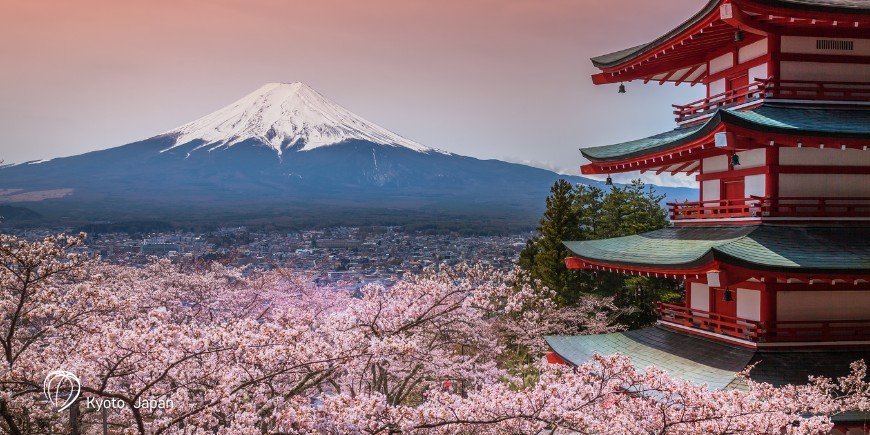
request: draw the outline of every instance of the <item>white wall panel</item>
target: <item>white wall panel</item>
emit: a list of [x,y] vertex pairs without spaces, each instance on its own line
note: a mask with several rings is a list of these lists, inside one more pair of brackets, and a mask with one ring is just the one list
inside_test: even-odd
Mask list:
[[784,166],[806,165],[821,166],[870,166],[870,152],[854,149],[849,149],[845,150],[828,148],[824,149],[814,148],[802,148],[786,147],[780,149],[780,164]]
[[708,180],[706,181],[702,181],[702,197],[704,201],[711,200],[716,200],[720,199],[720,180]]
[[[806,37],[796,36],[781,36],[781,52],[786,53],[819,54],[842,55],[866,56],[870,55],[870,39],[834,38]],[[817,49],[816,41],[820,39],[830,40],[853,41],[853,50],[849,51],[843,50],[823,50]]]
[[783,80],[831,81],[832,82],[866,82],[870,76],[870,65],[864,64],[832,63],[784,61],[780,63],[780,75]]
[[729,162],[728,157],[724,155],[711,157],[702,159],[702,169],[701,173],[705,174],[710,173],[726,171],[729,169]]
[[733,53],[727,53],[723,55],[710,60],[708,69],[710,74],[714,74],[725,70],[733,66],[734,66],[734,57]]
[[757,175],[745,176],[745,184],[744,186],[746,197],[757,196],[762,196],[762,197],[766,195],[766,175],[762,174]]
[[690,286],[690,308],[706,311],[710,311],[710,294],[708,284],[692,282]]
[[749,69],[748,76],[750,83],[759,80],[763,80],[769,78],[770,74],[768,70],[768,63],[764,63]]
[[870,174],[779,174],[779,195],[783,197],[870,197]]
[[817,320],[866,320],[870,309],[870,291],[829,291],[781,291],[777,293],[777,320],[784,321]]
[[764,55],[767,54],[768,39],[766,38],[740,48],[738,54],[738,60],[740,63],[744,63],[750,60],[755,59]]
[[724,78],[709,83],[708,88],[709,96],[717,95],[725,92],[725,88],[726,84]]
[[743,151],[737,153],[739,157],[740,161],[739,169],[751,168],[764,166],[766,159],[766,150],[761,148]]
[[761,293],[759,290],[741,289],[739,287],[736,291],[736,313],[737,317],[744,318],[750,320],[760,321],[760,313]]

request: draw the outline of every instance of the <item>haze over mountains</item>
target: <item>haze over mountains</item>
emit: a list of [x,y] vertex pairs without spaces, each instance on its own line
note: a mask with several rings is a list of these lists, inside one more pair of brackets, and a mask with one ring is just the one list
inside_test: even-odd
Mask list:
[[[224,108],[172,130],[135,143],[76,156],[8,166],[0,170],[0,203],[27,207],[49,219],[75,221],[164,219],[203,222],[265,220],[295,224],[399,224],[414,221],[463,220],[525,225],[533,224],[541,212],[549,188],[557,178],[598,186],[603,183],[581,177],[562,176],[547,170],[495,160],[482,160],[450,153],[414,142],[358,116],[301,83],[270,83]],[[673,201],[698,196],[694,189],[658,188]]]

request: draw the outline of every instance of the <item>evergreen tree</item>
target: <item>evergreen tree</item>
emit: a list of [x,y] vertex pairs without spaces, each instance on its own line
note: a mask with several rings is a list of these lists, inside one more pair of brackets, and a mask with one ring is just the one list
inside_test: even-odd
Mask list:
[[654,301],[670,302],[680,298],[680,284],[672,280],[631,277],[610,273],[567,270],[563,260],[571,254],[561,242],[618,237],[641,233],[665,227],[668,223],[666,212],[660,204],[665,195],[658,195],[652,187],[648,188],[638,179],[623,187],[614,186],[607,194],[600,188],[582,185],[572,186],[562,179],[551,188],[551,193],[546,202],[547,207],[538,229],[539,235],[529,240],[520,255],[519,266],[530,273],[532,277],[557,292],[559,304],[570,305],[586,293],[616,296],[616,301],[622,308],[629,308],[629,315],[621,321],[635,328],[655,321]]
[[595,238],[610,238],[636,234],[666,227],[668,223],[666,211],[660,204],[666,195],[657,195],[653,187],[645,188],[645,184],[639,180],[635,180],[623,187],[614,186],[601,202],[597,224],[595,228]]
[[539,236],[529,242],[520,255],[521,265],[527,268],[532,277],[556,292],[561,302],[567,302],[572,289],[576,287],[576,273],[567,269],[563,263],[569,252],[562,241],[581,239],[582,235],[574,188],[570,183],[564,180],[559,180],[552,186],[550,195],[546,200],[546,210],[541,220],[538,228]]

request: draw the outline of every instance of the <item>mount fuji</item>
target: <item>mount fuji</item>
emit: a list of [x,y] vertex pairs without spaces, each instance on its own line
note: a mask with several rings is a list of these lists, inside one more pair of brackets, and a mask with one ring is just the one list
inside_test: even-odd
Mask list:
[[[486,221],[494,224],[532,224],[541,211],[550,186],[557,178],[592,185],[604,184],[587,178],[565,176],[525,165],[467,157],[424,146],[358,116],[302,83],[270,83],[225,107],[196,120],[142,141],[81,155],[7,166],[0,169],[0,203],[26,207],[49,219],[73,221],[162,219],[187,222],[277,222],[294,225],[317,224],[400,224],[412,221]],[[697,197],[693,189],[659,188],[671,201]]]

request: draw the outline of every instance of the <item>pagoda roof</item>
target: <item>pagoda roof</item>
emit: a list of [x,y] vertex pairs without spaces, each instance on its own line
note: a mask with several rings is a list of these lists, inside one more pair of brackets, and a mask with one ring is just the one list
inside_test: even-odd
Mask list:
[[775,386],[806,384],[810,375],[834,378],[847,375],[850,370],[850,363],[861,359],[870,360],[870,349],[828,349],[816,351],[791,351],[750,349],[674,331],[657,326],[637,330],[606,334],[578,336],[546,336],[546,341],[555,353],[572,365],[580,365],[590,360],[594,354],[607,355],[619,353],[631,358],[633,364],[639,371],[654,365],[674,377],[698,384],[706,384],[711,390],[730,389],[742,389],[747,387],[737,375],[747,367],[755,364],[748,377],[757,382],[769,383]]
[[[870,4],[863,0],[730,0],[710,0],[698,12],[678,26],[652,41],[629,48],[591,58],[592,64],[603,72],[592,76],[595,84],[623,82],[635,79],[695,83],[707,77],[705,54],[733,43],[733,30],[740,28],[748,32],[746,44],[758,41],[770,34],[780,34],[790,32],[816,32],[824,22],[826,32],[832,36],[855,37],[867,27]],[[723,14],[722,8],[735,11]],[[837,25],[848,22],[850,26]]]
[[720,262],[748,269],[778,272],[842,274],[870,273],[870,227],[792,226],[762,224],[745,226],[683,227],[669,227],[637,235],[607,239],[564,242],[565,246],[580,259],[599,266],[633,270],[663,270],[673,273],[680,271],[699,273]]
[[[650,42],[626,49],[611,53],[591,58],[594,65],[599,68],[606,68],[625,63],[639,56],[696,25],[718,10],[721,0],[711,0],[696,14],[672,30]],[[870,3],[863,0],[755,0],[755,3],[767,6],[810,11],[833,13],[857,13],[870,10]]]
[[629,61],[652,49],[661,43],[670,39],[683,32],[702,21],[710,14],[717,10],[721,0],[712,0],[707,3],[703,9],[681,24],[677,27],[652,41],[626,49],[591,58],[593,65],[599,68],[606,68],[615,66]]
[[609,145],[579,149],[582,155],[592,162],[605,162],[625,160],[664,152],[706,138],[726,124],[750,130],[780,134],[819,137],[832,137],[844,139],[870,139],[870,109],[833,108],[767,103],[749,110],[719,109],[703,123],[683,127],[641,139]]

